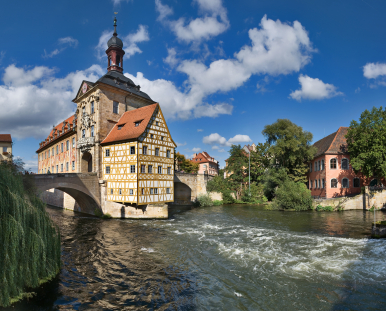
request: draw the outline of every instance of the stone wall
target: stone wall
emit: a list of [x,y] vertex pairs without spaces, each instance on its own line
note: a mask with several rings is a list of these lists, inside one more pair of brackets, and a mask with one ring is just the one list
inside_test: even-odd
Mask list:
[[80,208],[73,197],[62,191],[57,189],[50,189],[46,191],[45,191],[40,194],[40,199],[47,204],[57,207],[64,208],[69,210],[80,211]]
[[340,206],[345,210],[366,209],[370,209],[373,205],[378,209],[386,209],[386,190],[382,190],[370,191],[368,187],[364,187],[365,189],[364,193],[351,197],[345,197],[326,199],[320,199],[312,201],[315,208],[317,205],[337,207]]

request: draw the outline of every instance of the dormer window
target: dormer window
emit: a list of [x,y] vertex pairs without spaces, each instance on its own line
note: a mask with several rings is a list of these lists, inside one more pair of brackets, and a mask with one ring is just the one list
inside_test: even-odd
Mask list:
[[136,121],[135,123],[135,127],[138,127],[142,121],[141,119],[140,121]]
[[123,128],[124,124],[120,124],[122,125],[118,125],[118,130],[121,130]]

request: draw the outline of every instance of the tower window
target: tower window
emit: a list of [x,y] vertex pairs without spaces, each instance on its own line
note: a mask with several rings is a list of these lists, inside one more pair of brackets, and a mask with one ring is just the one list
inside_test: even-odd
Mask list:
[[118,65],[119,67],[120,63],[120,55],[116,55],[116,65]]
[[91,128],[91,137],[94,137],[94,125],[92,125]]
[[83,107],[82,110],[82,115],[85,115],[86,111],[85,112],[85,107]]
[[115,101],[113,101],[113,113],[118,114],[118,109],[119,103]]
[[83,129],[82,132],[82,138],[85,138],[85,129]]
[[92,101],[91,104],[91,114],[95,113],[94,112],[94,101]]

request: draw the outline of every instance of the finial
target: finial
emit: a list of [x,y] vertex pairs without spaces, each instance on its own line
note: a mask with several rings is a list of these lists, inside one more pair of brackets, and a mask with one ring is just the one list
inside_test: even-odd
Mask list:
[[[117,20],[115,15],[114,20],[114,31],[113,36],[117,36],[117,31],[116,30],[117,24]],[[113,13],[116,14],[117,14],[117,12]]]

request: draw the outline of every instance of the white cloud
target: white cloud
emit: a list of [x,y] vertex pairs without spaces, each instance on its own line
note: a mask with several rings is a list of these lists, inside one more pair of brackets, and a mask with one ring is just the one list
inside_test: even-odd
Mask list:
[[216,150],[220,149],[219,146],[216,145],[212,146],[213,151],[214,150]]
[[0,54],[0,64],[1,64],[3,59],[4,59],[6,52],[5,51],[1,51]]
[[180,147],[187,145],[187,143],[186,142],[182,143],[180,143],[176,142],[177,146]]
[[364,77],[366,77],[368,79],[375,79],[379,77],[380,76],[385,76],[386,74],[386,64],[384,63],[368,63],[363,67],[363,71]]
[[66,50],[67,47],[76,47],[78,44],[78,40],[73,38],[69,36],[70,37],[59,38],[58,40],[58,44],[62,47],[56,49],[49,53],[44,49],[44,53],[43,58],[51,58],[56,55],[57,55],[65,50]]
[[219,149],[218,152],[222,152],[221,153],[226,151],[223,149]]
[[191,151],[196,153],[200,151],[202,149],[198,147],[194,147]]
[[169,66],[173,68],[174,67],[178,64],[179,60],[176,57],[176,53],[177,55],[175,48],[168,48],[168,56],[162,60],[166,63],[170,65]]
[[[203,142],[204,144],[213,145],[218,144],[222,146],[230,146],[234,144],[241,143],[251,142],[252,141],[250,137],[248,135],[244,135],[238,134],[228,140],[217,133],[213,133],[208,136],[203,137]],[[219,147],[217,146],[213,146],[212,149],[219,149]]]
[[[138,30],[134,33],[129,34],[121,38],[123,43],[123,48],[125,51],[125,58],[129,58],[137,53],[142,53],[142,50],[138,47],[137,43],[149,41],[149,34],[147,28],[147,26],[143,25],[139,25]],[[96,47],[98,57],[101,58],[105,57],[105,52],[107,48],[107,44],[108,40],[112,37],[113,31],[107,30],[101,33],[98,44]]]
[[317,78],[312,78],[306,75],[299,75],[299,81],[302,89],[292,92],[290,95],[294,100],[301,101],[302,99],[319,100],[344,94],[342,92],[338,92],[336,87],[334,85],[325,83]]
[[197,132],[202,132],[204,130],[202,129],[197,129]]
[[199,42],[203,40],[207,40],[222,33],[228,29],[230,24],[228,19],[226,10],[223,6],[221,0],[194,0],[198,5],[199,11],[203,16],[192,20],[188,22],[182,17],[177,20],[167,20],[167,17],[173,14],[173,10],[168,6],[162,4],[160,0],[156,0],[156,9],[159,14],[158,20],[163,22],[170,27],[170,28],[175,34],[179,40],[188,43],[195,42]]
[[17,138],[32,137],[43,139],[48,135],[53,125],[56,125],[75,112],[75,105],[70,102],[74,98],[82,80],[88,80],[95,81],[105,72],[99,65],[94,65],[87,69],[74,72],[68,74],[62,78],[55,78],[53,69],[46,67],[40,66],[29,69],[19,68],[14,65],[10,65],[5,70],[3,78],[4,85],[0,85],[0,107],[2,107],[2,112],[0,115],[0,132],[9,132]]
[[128,2],[132,0],[112,0],[114,6],[116,6],[120,5],[121,2]]

